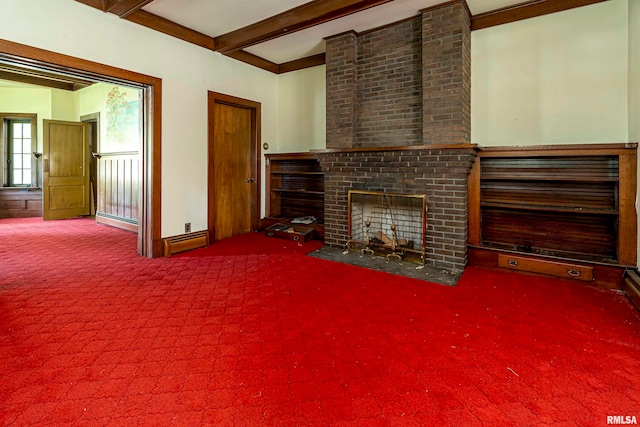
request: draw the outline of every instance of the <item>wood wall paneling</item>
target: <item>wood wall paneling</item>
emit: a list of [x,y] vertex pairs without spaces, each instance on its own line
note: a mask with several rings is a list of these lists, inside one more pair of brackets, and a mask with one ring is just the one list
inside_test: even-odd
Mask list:
[[42,217],[42,189],[9,188],[0,189],[0,218],[17,218],[38,217]]
[[125,229],[130,229],[130,224],[137,224],[139,216],[139,155],[136,151],[126,153],[100,153],[101,157],[98,163],[98,203],[96,216],[98,222],[102,222],[102,218],[108,218],[112,226],[114,221],[120,221],[126,223]]

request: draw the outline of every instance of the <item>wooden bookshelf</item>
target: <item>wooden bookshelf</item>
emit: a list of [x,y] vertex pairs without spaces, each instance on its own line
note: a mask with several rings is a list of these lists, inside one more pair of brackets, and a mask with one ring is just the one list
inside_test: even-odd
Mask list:
[[[637,144],[610,144],[606,145],[587,145],[491,148],[480,151],[469,181],[469,263],[531,272],[591,281],[598,286],[621,289],[625,267],[636,265],[637,223],[635,208]],[[592,268],[593,276],[586,275]]]
[[315,223],[307,224],[301,224],[315,229],[317,238],[324,239],[324,174],[316,157],[311,153],[283,153],[279,154],[266,154],[266,192],[268,196],[266,202],[266,217],[262,219],[263,227],[268,227],[276,223],[290,224],[293,219],[300,217],[312,216],[318,219]]

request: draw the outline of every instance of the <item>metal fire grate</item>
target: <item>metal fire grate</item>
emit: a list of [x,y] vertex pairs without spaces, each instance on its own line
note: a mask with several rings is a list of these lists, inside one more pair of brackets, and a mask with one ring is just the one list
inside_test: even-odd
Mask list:
[[350,190],[348,194],[348,239],[345,246],[345,253],[351,250],[360,249],[361,257],[366,253],[374,257],[376,253],[385,255],[388,263],[390,258],[395,258],[402,261],[407,254],[417,254],[420,258],[420,267],[424,266],[426,249],[426,224],[427,202],[426,195],[410,195],[382,192]]

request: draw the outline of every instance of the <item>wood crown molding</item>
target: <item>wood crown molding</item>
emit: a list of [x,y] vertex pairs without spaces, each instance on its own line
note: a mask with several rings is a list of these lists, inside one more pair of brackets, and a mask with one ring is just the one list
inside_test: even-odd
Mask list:
[[477,30],[505,24],[536,17],[580,7],[602,2],[608,0],[566,0],[562,1],[552,0],[532,0],[523,3],[472,16],[471,23],[471,30]]
[[[114,13],[127,20],[213,51],[217,51],[238,60],[276,74],[284,73],[325,64],[324,55],[316,55],[280,64],[276,64],[241,49],[258,44],[386,3],[393,0],[315,0],[253,24],[216,37],[212,37],[143,10],[142,7],[153,0],[75,0],[104,12]],[[532,0],[519,4],[476,15],[471,17],[471,30],[477,30],[602,2],[608,0]],[[451,0],[420,11],[421,12],[459,2],[469,11],[467,0]]]

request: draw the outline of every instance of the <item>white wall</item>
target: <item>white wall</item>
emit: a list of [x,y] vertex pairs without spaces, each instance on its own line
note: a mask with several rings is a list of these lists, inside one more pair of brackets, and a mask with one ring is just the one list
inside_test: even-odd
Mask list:
[[472,142],[485,146],[578,143],[612,143],[627,142],[628,136],[627,91],[628,87],[628,36],[627,0],[612,0],[589,6],[472,32],[472,110],[471,118]]
[[163,79],[162,144],[162,236],[181,234],[184,230],[184,223],[191,222],[193,231],[207,229],[207,91],[211,90],[256,101],[262,103],[262,139],[268,141],[277,141],[278,106],[277,85],[278,76],[135,24],[71,0],[2,0],[3,16],[8,17],[0,28],[0,38],[154,76]]
[[286,152],[307,151],[311,149],[326,149],[326,66],[318,66],[311,68],[279,75],[278,86],[278,107],[279,112],[278,131],[278,141],[270,142],[270,148],[268,152]]
[[46,88],[40,88],[20,87],[16,87],[8,87],[0,86],[0,112],[5,113],[20,113],[37,114],[37,150],[42,153],[43,141],[43,119],[52,119],[52,89]]

